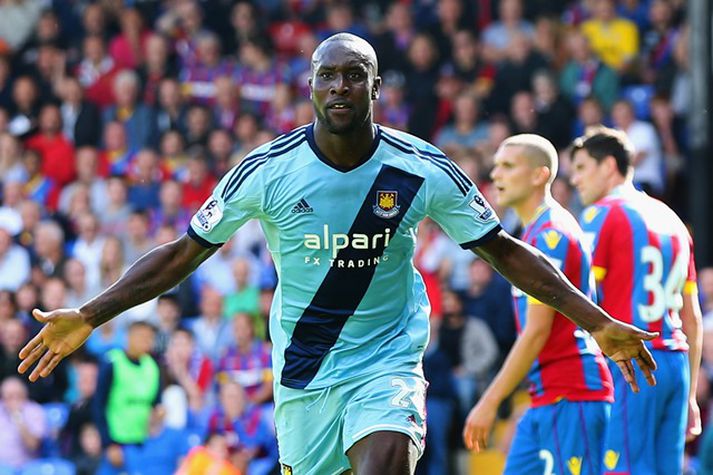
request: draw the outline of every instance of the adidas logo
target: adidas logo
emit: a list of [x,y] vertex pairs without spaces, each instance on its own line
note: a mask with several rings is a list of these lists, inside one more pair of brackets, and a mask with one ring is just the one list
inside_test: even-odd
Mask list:
[[314,210],[304,198],[303,198],[292,208],[291,213],[312,213]]

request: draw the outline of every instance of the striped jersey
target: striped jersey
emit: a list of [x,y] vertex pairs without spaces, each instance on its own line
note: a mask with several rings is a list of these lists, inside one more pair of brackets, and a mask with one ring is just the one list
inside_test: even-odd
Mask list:
[[683,304],[682,294],[695,289],[696,277],[692,239],[685,226],[672,210],[663,203],[635,189],[630,185],[621,185],[605,197],[583,211],[580,222],[587,238],[592,243],[594,272],[599,286],[600,305],[614,317],[648,331],[661,332],[659,337],[647,343],[648,348],[678,351],[684,351],[688,349],[679,314]]
[[[554,317],[549,337],[528,374],[533,407],[551,404],[563,399],[574,401],[613,401],[613,387],[612,378],[603,355],[590,334],[579,327],[557,311]],[[535,247],[548,257],[551,263],[561,270],[572,283],[590,298],[594,299],[594,277],[591,271],[591,262],[589,250],[584,244],[582,231],[573,216],[556,202],[552,201],[539,207],[534,217],[523,231],[522,240]],[[540,304],[513,286],[517,331],[521,332],[527,320],[528,304]]]
[[323,388],[360,375],[420,364],[427,341],[429,305],[423,281],[412,262],[417,224],[429,215],[463,248],[473,248],[494,237],[500,229],[498,218],[468,177],[437,148],[411,135],[375,125],[375,139],[369,154],[353,169],[343,169],[330,162],[316,146],[312,124],[297,129],[256,149],[225,175],[192,220],[187,233],[203,246],[217,246],[227,241],[236,229],[252,217],[260,220],[279,278],[271,310],[270,332],[273,343],[273,368],[276,380],[287,388]]

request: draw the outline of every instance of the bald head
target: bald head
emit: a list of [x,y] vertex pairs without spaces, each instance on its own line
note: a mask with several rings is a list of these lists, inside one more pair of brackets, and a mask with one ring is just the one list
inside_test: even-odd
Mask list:
[[338,46],[349,50],[367,64],[375,77],[377,75],[378,67],[376,52],[370,43],[360,37],[350,33],[342,32],[330,36],[319,44],[313,53],[311,64],[314,71],[321,60],[326,51]]
[[552,183],[556,177],[558,169],[558,155],[554,146],[550,141],[543,137],[535,134],[519,134],[508,138],[502,142],[501,147],[514,146],[521,148],[520,153],[525,156],[533,167],[544,167],[548,169],[550,174],[548,180],[548,184]]

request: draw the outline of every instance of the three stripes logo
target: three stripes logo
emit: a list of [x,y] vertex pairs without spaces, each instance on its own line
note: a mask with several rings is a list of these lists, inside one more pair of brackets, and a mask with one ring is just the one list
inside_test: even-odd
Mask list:
[[291,213],[297,214],[312,213],[314,210],[304,198],[303,198],[296,204],[295,204],[291,211]]

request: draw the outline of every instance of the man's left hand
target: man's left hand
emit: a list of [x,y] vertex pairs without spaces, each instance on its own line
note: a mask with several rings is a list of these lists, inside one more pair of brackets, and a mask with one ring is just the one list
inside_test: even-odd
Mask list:
[[639,392],[639,387],[634,373],[634,369],[631,359],[635,360],[650,386],[656,385],[656,381],[652,372],[656,369],[656,364],[651,354],[645,346],[644,341],[648,341],[657,337],[658,333],[644,331],[628,324],[611,319],[607,324],[591,333],[604,354],[610,358],[617,364],[625,379],[634,392]]

